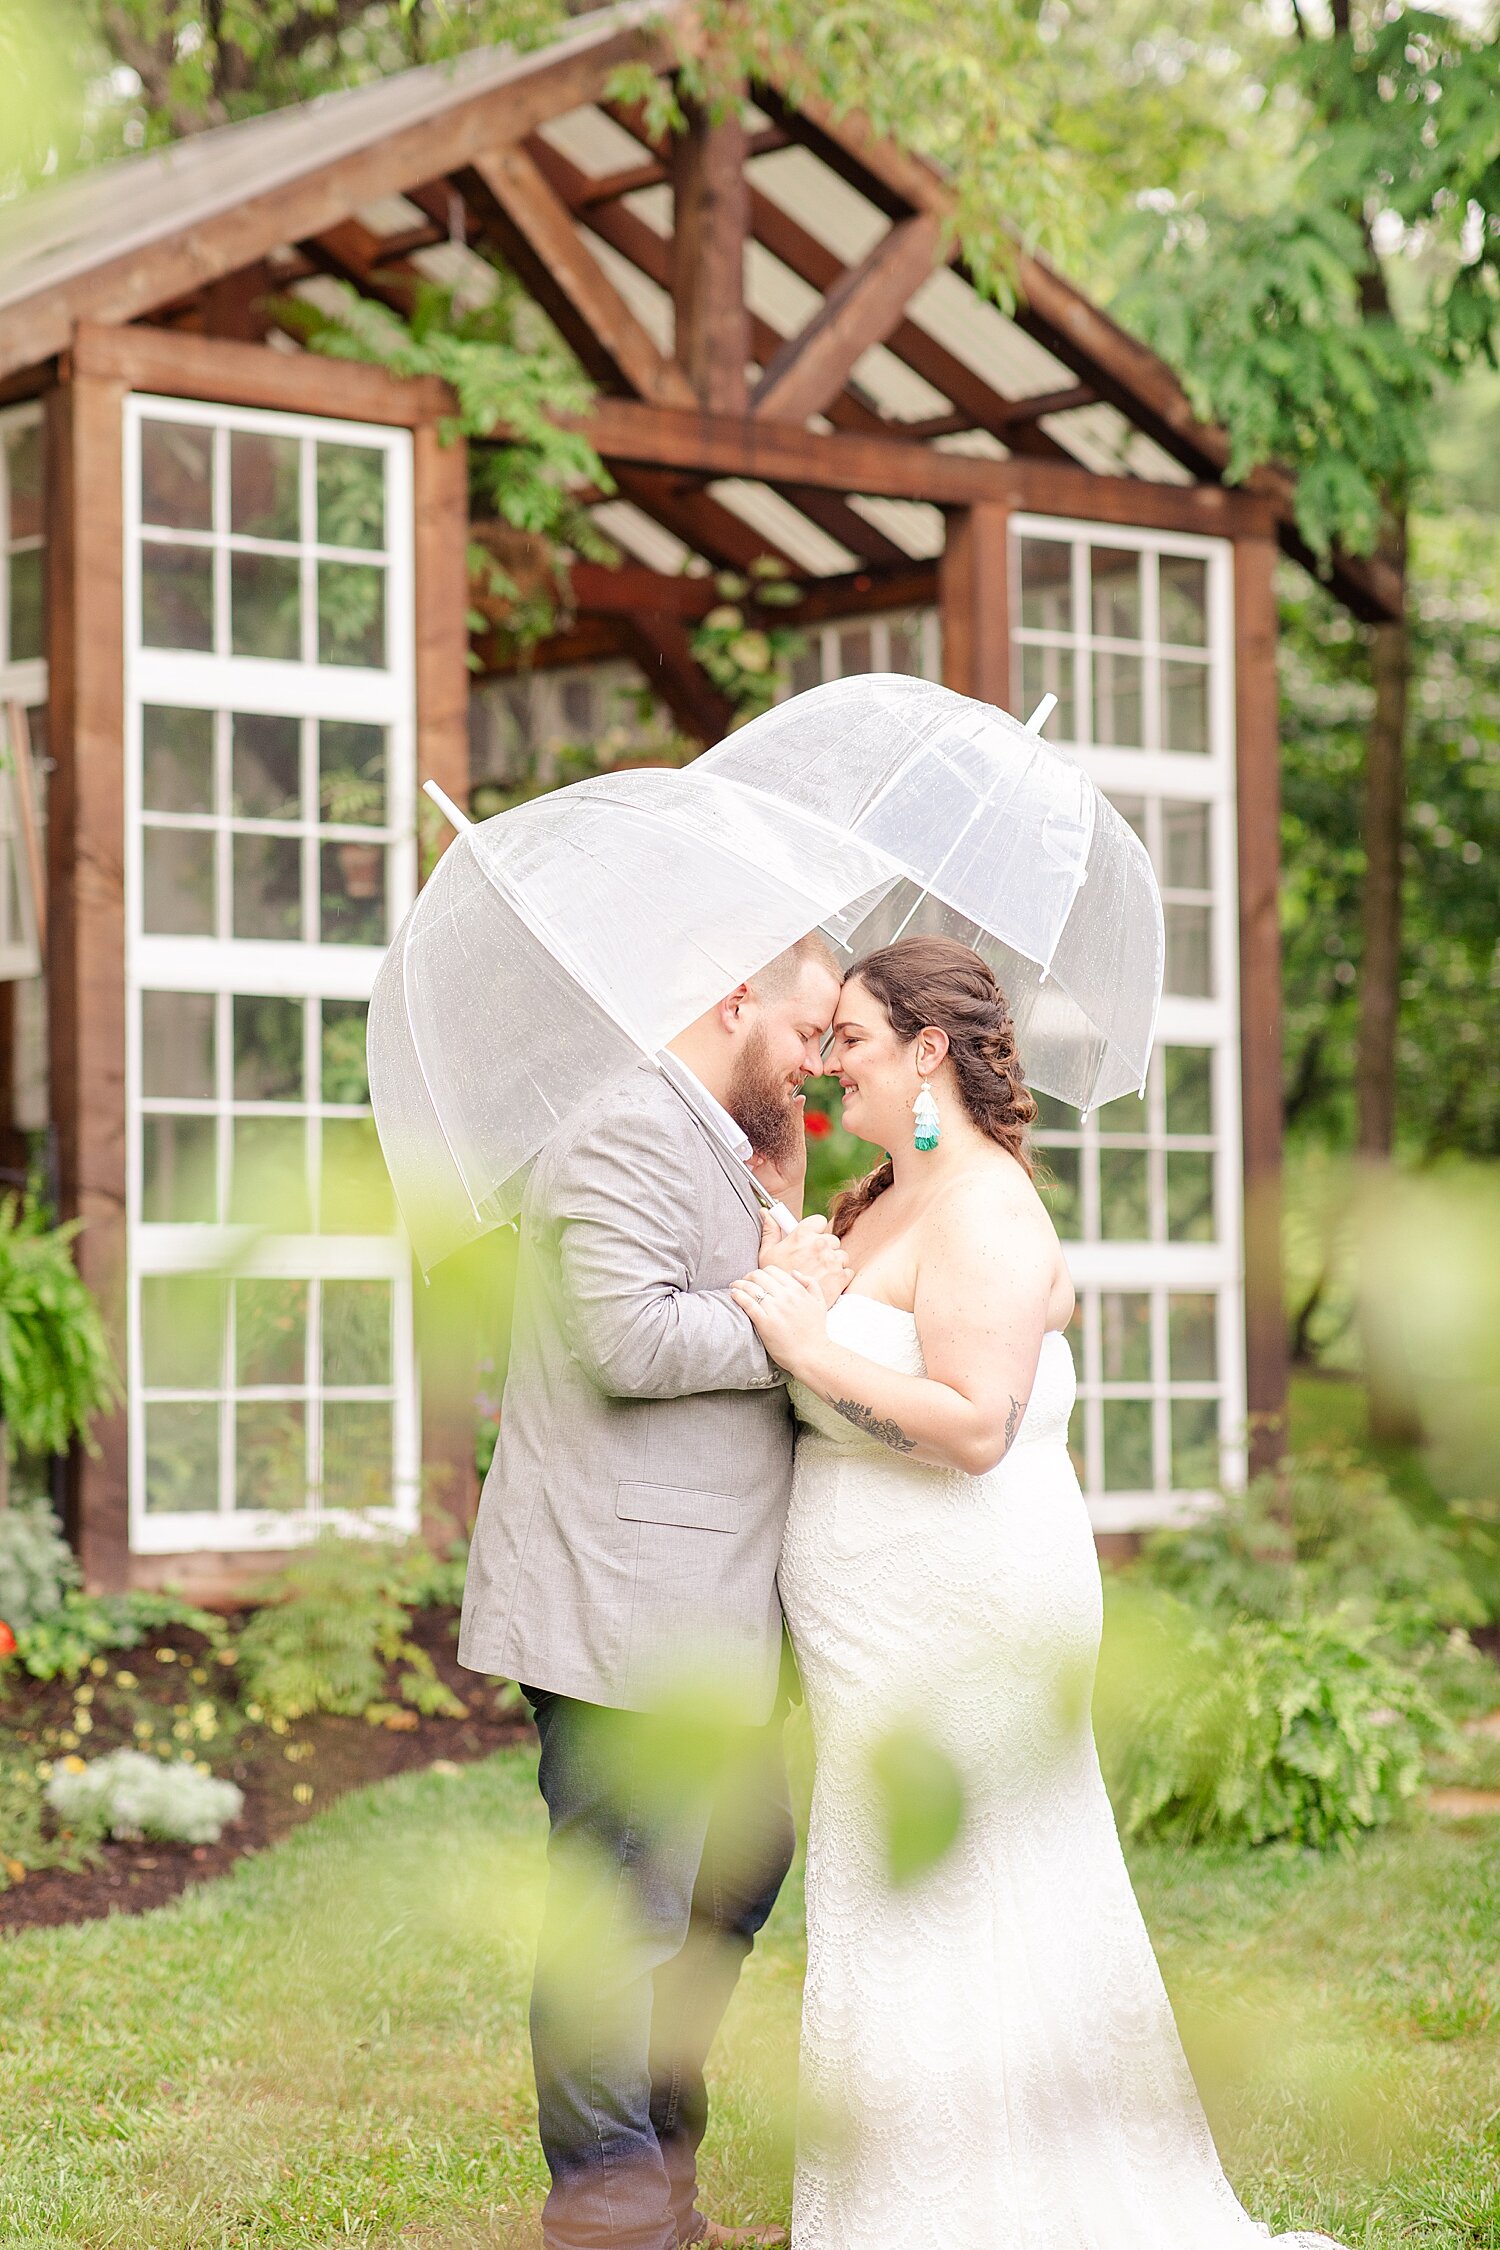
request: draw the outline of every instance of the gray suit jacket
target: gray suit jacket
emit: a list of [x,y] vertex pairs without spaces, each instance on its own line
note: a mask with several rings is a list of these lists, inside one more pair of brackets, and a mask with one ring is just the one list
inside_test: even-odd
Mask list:
[[464,1666],[608,1707],[647,1709],[705,1671],[717,1691],[730,1690],[757,1724],[772,1714],[783,1630],[775,1580],[791,1477],[794,1428],[783,1383],[726,1287],[757,1263],[761,1221],[747,1180],[666,1079],[646,1065],[608,1094],[595,1114],[564,1126],[539,1156],[523,1199],[516,1310],[498,1443],[481,1498],[468,1567],[458,1657]]

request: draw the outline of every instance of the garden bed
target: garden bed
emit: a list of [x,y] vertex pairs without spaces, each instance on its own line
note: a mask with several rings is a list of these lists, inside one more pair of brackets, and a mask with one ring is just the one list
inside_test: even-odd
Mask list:
[[[429,1655],[438,1678],[466,1705],[465,1716],[428,1716],[392,1703],[379,1721],[321,1714],[264,1726],[240,1715],[222,1755],[214,1744],[213,1771],[243,1790],[244,1811],[215,1844],[104,1842],[82,1869],[49,1867],[27,1871],[0,1892],[0,1931],[92,1920],[117,1912],[138,1913],[162,1905],[190,1885],[218,1875],[240,1857],[264,1849],[350,1789],[433,1764],[470,1762],[526,1738],[530,1722],[502,1686],[458,1666],[455,1651],[456,1610],[436,1607],[413,1615],[410,1636]],[[136,1648],[99,1658],[78,1678],[39,1682],[14,1672],[0,1674],[0,1740],[50,1758],[86,1751],[90,1760],[118,1747],[141,1746],[143,1725],[153,1730],[151,1739],[168,1739],[211,1699],[221,1741],[231,1712],[214,1692],[230,1686],[220,1655],[201,1635],[176,1625],[150,1635]],[[81,1711],[89,1723],[80,1737],[76,1723]]]

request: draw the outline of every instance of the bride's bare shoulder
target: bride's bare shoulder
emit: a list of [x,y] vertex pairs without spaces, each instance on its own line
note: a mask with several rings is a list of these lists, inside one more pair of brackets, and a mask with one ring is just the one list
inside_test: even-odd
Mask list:
[[999,1146],[985,1151],[933,1199],[925,1215],[924,1248],[936,1250],[965,1245],[972,1251],[1002,1250],[1010,1257],[1029,1245],[1040,1255],[1055,1254],[1057,1243],[1050,1218],[1026,1167]]

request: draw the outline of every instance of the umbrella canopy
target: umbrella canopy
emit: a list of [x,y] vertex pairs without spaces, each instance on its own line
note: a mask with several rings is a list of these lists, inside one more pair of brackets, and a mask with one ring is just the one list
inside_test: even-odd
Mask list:
[[991,964],[1011,1006],[1022,1063],[1029,1083],[1083,1111],[1144,1086],[1162,984],[1165,933],[1159,891],[1144,844],[1079,766],[1004,711],[918,678],[870,673],[829,682],[769,710],[699,760],[692,773],[737,783],[783,811],[809,816],[878,851],[896,869],[896,881],[827,918],[825,930],[856,957],[904,933],[942,933],[975,946]]
[[378,973],[369,1014],[370,1093],[381,1144],[413,1245],[425,1268],[516,1215],[528,1167],[556,1126],[803,935],[852,911],[898,875],[881,852],[814,815],[770,801],[698,766],[686,772],[643,770],[586,780],[459,831],[407,915]]

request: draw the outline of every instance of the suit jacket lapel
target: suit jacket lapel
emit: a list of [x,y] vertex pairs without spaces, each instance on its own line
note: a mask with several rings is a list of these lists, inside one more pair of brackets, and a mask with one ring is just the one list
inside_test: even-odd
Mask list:
[[664,1082],[678,1099],[712,1152],[717,1162],[739,1198],[756,1221],[758,1229],[762,1216],[762,1208],[757,1199],[746,1166],[726,1147],[666,1074],[661,1073]]

